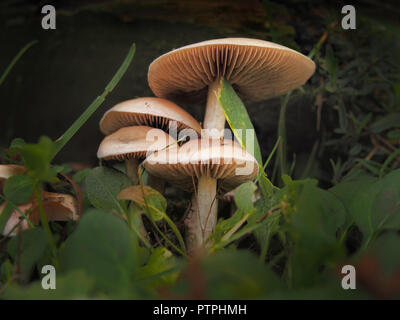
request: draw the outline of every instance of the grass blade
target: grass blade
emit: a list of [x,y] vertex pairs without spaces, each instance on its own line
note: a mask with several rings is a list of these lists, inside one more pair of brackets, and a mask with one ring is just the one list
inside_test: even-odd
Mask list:
[[37,40],[32,40],[34,41],[29,42],[26,46],[22,48],[19,52],[13,59],[6,69],[2,75],[0,79],[0,85],[2,84],[7,76],[14,66],[27,50],[38,42]]
[[98,96],[92,103],[81,115],[61,137],[56,141],[57,143],[56,150],[54,156],[54,158],[75,134],[86,122],[98,108],[105,100],[108,94],[113,90],[127,70],[132,60],[135,53],[136,48],[134,43],[133,43],[124,61],[110,82],[109,82],[101,96]]

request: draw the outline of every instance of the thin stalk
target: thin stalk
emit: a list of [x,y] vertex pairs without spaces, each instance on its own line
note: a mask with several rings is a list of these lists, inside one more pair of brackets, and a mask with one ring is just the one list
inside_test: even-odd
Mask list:
[[13,59],[4,72],[0,78],[0,85],[2,84],[7,76],[14,66],[27,50],[38,42],[37,40],[32,40],[34,41],[29,42],[26,46],[22,48],[19,52]]
[[279,169],[279,176],[278,180],[281,180],[281,176],[284,174],[287,174],[287,169],[286,146],[287,143],[286,138],[286,112],[289,100],[290,100],[291,92],[288,92],[282,100],[279,118],[278,127],[278,135],[281,139],[278,147],[277,158],[278,161],[275,162],[273,173],[273,177],[274,179]]
[[184,252],[179,248],[170,240],[164,234],[159,228],[156,224],[157,223],[150,219],[153,225],[159,234],[163,237],[165,241],[179,253],[183,256],[185,257],[187,256],[185,252]]
[[113,90],[127,70],[133,58],[135,51],[135,44],[133,43],[124,61],[112,79],[106,87],[104,92],[92,102],[92,103],[70,127],[60,138],[56,140],[57,144],[55,154],[54,152],[53,159],[61,150],[75,134],[86,122],[98,108],[105,100],[108,94]]
[[44,211],[42,197],[42,189],[40,185],[41,184],[36,184],[34,188],[34,192],[35,198],[38,203],[41,221],[42,225],[46,232],[48,236],[53,255],[54,262],[56,269],[58,266],[57,249],[55,241],[52,233],[47,219]]

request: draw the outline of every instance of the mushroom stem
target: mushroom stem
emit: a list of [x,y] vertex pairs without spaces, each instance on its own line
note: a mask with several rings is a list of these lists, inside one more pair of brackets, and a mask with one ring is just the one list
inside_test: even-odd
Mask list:
[[[191,208],[187,218],[186,217],[185,224],[187,229],[186,240],[189,253],[192,253],[203,246],[208,237],[213,233],[217,220],[216,179],[206,176],[199,177],[197,195],[193,193]],[[206,248],[208,248],[209,244],[206,244]]]
[[131,179],[133,185],[137,185],[139,183],[138,172],[139,160],[135,158],[131,158],[126,160],[125,161],[126,172],[127,176]]
[[219,78],[209,85],[208,89],[208,93],[206,109],[203,126],[205,130],[201,133],[203,138],[211,138],[216,139],[223,138],[224,135],[225,121],[226,120],[224,112],[221,106],[218,98],[220,93],[222,83],[221,78]]
[[165,186],[165,181],[149,173],[148,172],[147,184],[152,188],[156,190],[162,194],[164,192]]

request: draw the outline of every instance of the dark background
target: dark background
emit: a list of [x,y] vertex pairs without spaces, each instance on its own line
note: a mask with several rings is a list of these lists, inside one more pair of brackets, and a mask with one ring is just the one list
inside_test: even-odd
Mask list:
[[[269,1],[269,10],[259,0],[235,1],[175,1],[137,1],[133,0],[117,1],[7,1],[0,3],[0,74],[21,48],[35,38],[40,42],[30,49],[17,64],[0,88],[0,113],[1,125],[0,148],[8,146],[13,138],[20,137],[30,142],[36,142],[41,135],[46,135],[54,139],[61,135],[94,99],[103,92],[104,88],[124,59],[132,42],[136,42],[136,53],[132,64],[116,88],[94,115],[58,156],[57,162],[81,162],[93,165],[97,162],[96,151],[102,137],[97,124],[105,111],[120,101],[137,97],[153,95],[147,84],[147,69],[152,60],[171,49],[200,41],[224,37],[247,37],[271,40],[271,27],[267,19],[269,14],[285,35],[281,42],[307,55],[322,34],[328,18],[334,20],[341,17],[340,10],[344,3],[336,1],[331,3],[319,1]],[[298,158],[307,157],[317,136],[314,101],[304,98],[291,100],[287,118],[289,155],[296,153]],[[269,154],[276,140],[280,98],[247,106],[261,144],[264,158]],[[371,16],[396,23],[399,12],[396,2],[361,1],[356,3],[357,15]],[[53,4],[57,11],[57,30],[43,30],[41,26],[41,7],[45,4]],[[204,106],[184,106],[197,120],[202,121]]]

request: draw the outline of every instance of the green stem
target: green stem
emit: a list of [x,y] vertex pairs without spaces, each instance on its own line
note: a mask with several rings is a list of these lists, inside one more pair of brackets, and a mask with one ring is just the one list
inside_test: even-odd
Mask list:
[[59,265],[58,262],[57,253],[57,249],[55,241],[52,233],[47,219],[44,211],[42,197],[42,188],[41,186],[38,182],[34,187],[34,194],[39,207],[40,216],[42,225],[48,235],[50,245],[52,249],[53,257],[54,264],[56,268],[57,269]]
[[135,44],[133,43],[124,61],[117,72],[107,86],[101,96],[97,97],[85,111],[81,115],[70,127],[61,137],[56,140],[57,144],[55,154],[54,152],[53,159],[75,134],[86,122],[104,101],[108,94],[113,90],[127,70],[133,58],[135,51]]
[[184,251],[182,252],[186,252],[186,248],[183,237],[182,236],[175,224],[165,213],[164,218],[167,223],[173,231],[176,236],[177,237],[182,250]]
[[2,84],[7,76],[14,66],[22,56],[27,50],[38,42],[37,40],[32,40],[34,41],[29,42],[26,46],[22,48],[19,52],[13,59],[6,69],[2,75],[0,79],[0,85]]
[[171,247],[172,247],[179,253],[183,256],[185,257],[187,256],[185,252],[180,249],[170,240],[164,234],[158,227],[156,223],[151,219],[150,220],[155,228],[158,232]]
[[[133,223],[131,217],[131,213],[134,214],[133,209],[131,206],[128,210],[123,210],[127,219],[129,228],[135,232],[138,237],[149,250],[152,251],[153,249],[153,248],[149,242],[140,231],[140,230],[137,229],[135,223]],[[140,218],[141,220],[141,217]]]

